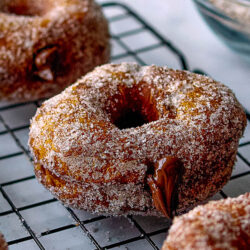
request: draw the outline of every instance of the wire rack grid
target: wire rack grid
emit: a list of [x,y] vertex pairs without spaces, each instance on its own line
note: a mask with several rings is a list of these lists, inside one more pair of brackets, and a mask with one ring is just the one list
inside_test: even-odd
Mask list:
[[[27,146],[29,121],[43,101],[34,102],[11,105],[0,104],[0,230],[4,233],[9,245],[10,249],[101,249],[160,249],[167,232],[171,223],[169,220],[160,218],[135,216],[121,217],[110,217],[92,214],[65,207],[59,202],[37,182],[33,173],[32,158]],[[112,37],[112,62],[135,61],[142,65],[149,64],[167,65],[174,68],[189,69],[187,62],[182,52],[175,47],[171,42],[165,39],[137,14],[125,5],[111,2],[102,5],[105,14],[109,20]],[[250,191],[250,116],[247,112],[248,124],[245,136],[240,143],[236,166],[230,181],[213,199],[220,199],[229,196],[235,196]],[[196,72],[203,72],[198,70],[192,70]]]

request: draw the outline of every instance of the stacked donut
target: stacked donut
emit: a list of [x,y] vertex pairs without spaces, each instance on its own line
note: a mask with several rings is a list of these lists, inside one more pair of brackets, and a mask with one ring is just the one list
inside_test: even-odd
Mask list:
[[188,213],[179,217],[174,218],[173,224],[169,231],[169,234],[161,250],[175,250],[179,249],[188,250],[198,250],[217,249],[226,250],[230,249],[241,250],[248,250],[250,245],[250,193],[246,193],[245,195],[242,195],[237,198],[228,198],[224,200],[210,202],[206,205],[197,207]]
[[7,243],[6,243],[4,238],[2,234],[0,232],[0,250],[7,250],[8,248]]
[[0,101],[7,100],[13,102],[29,101],[52,96],[58,93],[81,76],[94,68],[96,66],[108,62],[110,54],[109,35],[107,22],[103,15],[100,7],[92,0],[0,0]]
[[35,161],[35,172],[38,179],[44,185],[58,198],[69,206],[99,213],[156,215],[172,217],[175,211],[180,212],[206,199],[216,193],[229,180],[235,160],[239,139],[242,135],[246,124],[246,117],[242,107],[228,88],[208,77],[184,71],[170,69],[166,67],[148,66],[142,67],[134,63],[107,64],[97,68],[61,93],[47,101],[38,110],[31,123],[29,145]]

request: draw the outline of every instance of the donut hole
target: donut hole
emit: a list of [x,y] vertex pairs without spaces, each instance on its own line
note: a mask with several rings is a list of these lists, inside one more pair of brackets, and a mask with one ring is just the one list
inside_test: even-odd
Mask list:
[[19,16],[42,16],[47,12],[51,5],[50,0],[1,0],[0,3],[0,12],[3,12],[9,14],[13,14]]
[[144,116],[143,116],[139,110],[136,110],[131,109],[123,111],[121,116],[116,120],[115,120],[114,124],[120,129],[125,129],[129,128],[142,126],[142,125],[147,123],[150,122],[146,120]]
[[114,125],[120,129],[125,129],[138,127],[151,122],[158,120],[158,114],[155,103],[151,101],[149,89],[145,89],[141,90],[134,88],[131,89],[122,89],[121,93],[111,98],[110,104],[108,108],[108,112],[111,116],[111,120]]

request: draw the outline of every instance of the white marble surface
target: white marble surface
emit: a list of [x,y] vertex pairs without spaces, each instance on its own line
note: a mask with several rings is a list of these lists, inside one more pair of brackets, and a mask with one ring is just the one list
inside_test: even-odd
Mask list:
[[[250,110],[250,64],[245,61],[237,54],[225,46],[208,27],[198,13],[192,1],[193,0],[117,0],[116,2],[124,3],[128,5],[144,18],[165,37],[172,41],[186,56],[191,69],[196,68],[201,68],[214,78],[224,83],[234,91],[237,97],[249,112]],[[100,4],[108,1],[100,0]]]

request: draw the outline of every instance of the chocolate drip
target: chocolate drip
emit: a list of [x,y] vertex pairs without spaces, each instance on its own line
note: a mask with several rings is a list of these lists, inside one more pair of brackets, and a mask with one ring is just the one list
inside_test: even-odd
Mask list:
[[53,45],[54,46],[48,46],[40,50],[34,58],[35,71],[34,74],[40,78],[46,81],[53,81],[55,76],[54,73],[54,69],[55,65],[59,59],[58,58],[57,47]]
[[155,207],[160,211],[167,217],[172,218],[173,212],[176,208],[178,203],[176,190],[179,183],[182,170],[182,164],[177,157],[168,156],[163,158],[156,163],[154,167],[155,170],[154,175],[150,175],[148,178],[148,183],[152,193],[152,196]]

